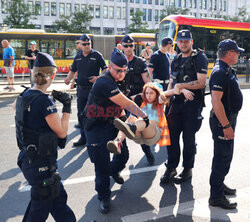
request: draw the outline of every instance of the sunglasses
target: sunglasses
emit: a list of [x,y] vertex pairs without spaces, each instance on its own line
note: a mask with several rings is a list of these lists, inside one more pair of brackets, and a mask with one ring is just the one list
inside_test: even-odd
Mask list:
[[124,72],[127,72],[127,68],[126,70],[120,69],[118,69],[114,68],[111,64],[111,67],[115,70],[117,74],[120,74]]
[[76,45],[81,43],[79,42],[75,42]]
[[83,47],[84,46],[90,45],[90,43],[82,43]]
[[133,48],[135,46],[132,44],[128,45],[121,45],[125,48],[129,48],[127,47]]

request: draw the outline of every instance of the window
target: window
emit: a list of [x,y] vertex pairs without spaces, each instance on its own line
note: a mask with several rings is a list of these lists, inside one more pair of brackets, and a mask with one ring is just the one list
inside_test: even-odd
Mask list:
[[33,15],[34,13],[34,5],[33,1],[28,1],[28,5],[29,13],[30,11]]
[[65,53],[65,57],[68,58],[74,58],[77,52],[75,46],[75,41],[73,40],[66,40],[65,47],[66,45],[65,49],[66,49]]
[[190,0],[190,8],[192,8],[192,0]]
[[217,10],[217,0],[215,0],[214,3],[214,10]]
[[178,0],[178,7],[182,7],[181,3],[183,2],[180,0]]
[[11,39],[9,42],[10,46],[14,48],[15,49],[15,53],[16,59],[20,59],[24,57],[26,52],[25,49],[25,40],[15,39]]
[[223,8],[222,1],[223,0],[220,0],[220,10],[221,12]]
[[66,3],[66,16],[71,16],[71,3]]
[[148,9],[148,21],[152,21],[152,9]]
[[114,34],[114,28],[106,27],[104,27],[104,35],[110,35]]
[[80,10],[80,4],[75,4],[74,7],[74,12],[79,12]]
[[81,7],[81,11],[87,10],[86,9],[86,4],[82,4]]
[[122,9],[122,19],[124,19],[125,21],[126,17],[126,8],[124,6]]
[[116,15],[117,19],[121,19],[121,7],[117,7],[116,11]]
[[143,4],[147,4],[147,0],[143,0]]
[[187,0],[183,0],[183,7],[186,8],[187,6]]
[[140,0],[136,0],[136,3],[140,3]]
[[44,2],[44,14],[45,16],[49,16],[49,10],[50,12],[49,7],[49,2]]
[[223,11],[226,11],[227,6],[227,2],[225,0],[224,2],[224,6]]
[[56,40],[50,39],[52,40],[41,40],[41,46],[40,48],[41,52],[49,53],[53,58],[62,58],[63,56],[63,47],[64,49],[63,44],[64,46],[63,41],[64,40]]
[[109,18],[112,19],[114,18],[114,7],[113,6],[109,6]]
[[35,14],[37,15],[41,15],[41,2],[40,1],[36,1],[35,4]]
[[159,21],[159,10],[155,10],[155,21]]
[[134,0],[130,0],[130,3],[134,3]]
[[134,13],[134,8],[130,8],[130,19],[133,17]]
[[65,14],[65,4],[64,3],[60,3],[59,6],[59,14],[60,16],[64,16]]
[[160,5],[164,5],[164,0],[160,0]]
[[56,6],[56,2],[51,2],[51,16],[56,16],[57,14]]
[[[194,0],[194,8],[197,8],[197,0]],[[195,14],[196,14],[196,13],[195,12]],[[196,17],[196,16],[195,15],[195,17]]]
[[94,5],[89,5],[89,9],[90,15],[94,17]]
[[202,9],[203,4],[203,0],[200,0],[200,7],[199,5],[200,9]]
[[155,5],[159,5],[159,0],[155,0]]
[[213,0],[210,0],[210,10],[214,9],[213,8]]
[[7,14],[8,6],[7,8],[8,4],[7,6],[7,0],[2,0],[1,2],[2,8],[2,12],[3,14]]
[[101,34],[101,32],[100,27],[90,27],[90,33],[95,34]]
[[96,5],[95,8],[95,18],[100,18],[100,5]]
[[143,9],[143,14],[144,12],[143,18],[142,16],[143,21],[146,21],[147,15],[147,10],[145,9]]
[[104,6],[103,9],[103,18],[107,19],[108,17],[108,6]]
[[148,0],[148,4],[152,4],[152,0]]
[[204,0],[204,2],[203,9],[207,9],[207,0]]

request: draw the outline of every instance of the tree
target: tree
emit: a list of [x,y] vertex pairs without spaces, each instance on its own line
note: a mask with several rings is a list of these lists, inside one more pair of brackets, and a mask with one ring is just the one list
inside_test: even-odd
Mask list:
[[186,8],[185,9],[176,7],[172,5],[173,6],[167,6],[166,9],[163,10],[163,12],[160,16],[160,20],[161,20],[167,16],[170,15],[186,15],[188,14],[190,10]]
[[7,25],[11,28],[23,28],[30,29],[35,28],[35,25],[29,22],[31,21],[36,19],[36,18],[33,14],[33,13],[29,8],[28,4],[25,4],[24,1],[20,0],[12,0],[9,5],[8,10],[8,14],[3,21],[3,23]]
[[246,22],[250,23],[250,18],[247,18],[247,10],[245,6],[242,6],[242,7],[238,9],[238,15],[236,16],[225,16],[223,17],[225,20],[239,22]]
[[142,22],[142,17],[144,14],[144,12],[143,12],[139,10],[137,11],[136,12],[132,14],[132,18],[131,19],[132,23],[128,26],[128,29],[129,33],[138,32],[149,32],[149,30],[147,30],[148,25],[147,22]]
[[88,26],[89,28],[90,23],[93,18],[94,17],[90,15],[90,10],[88,9],[84,9],[83,11],[79,12],[74,12],[72,16],[61,16],[61,18],[53,23],[52,26],[53,27],[51,31],[58,32],[58,31],[62,32],[61,31],[69,33],[89,33]]

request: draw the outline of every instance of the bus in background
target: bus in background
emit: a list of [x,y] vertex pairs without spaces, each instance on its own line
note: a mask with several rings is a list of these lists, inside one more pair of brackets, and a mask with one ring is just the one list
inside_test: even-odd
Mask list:
[[[75,45],[75,38],[83,34],[57,33],[47,33],[43,30],[39,29],[11,29],[4,32],[0,32],[0,41],[7,39],[15,51],[16,56],[15,63],[15,74],[25,74],[29,73],[28,64],[28,60],[23,59],[31,41],[35,41],[37,44],[37,48],[42,52],[48,53],[53,57],[58,68],[58,73],[68,73],[74,57],[77,53]],[[89,34],[92,42],[92,47],[96,50],[101,52],[108,63],[108,61],[114,48],[122,39],[123,35],[97,35]],[[155,45],[155,35],[147,33],[133,33],[129,34],[135,39],[135,52],[137,56],[145,46],[148,41],[154,49]],[[2,73],[5,73],[2,57],[3,49],[0,45],[0,68],[2,68]]]
[[245,52],[241,54],[240,62],[237,68],[239,69],[238,72],[243,74],[247,71],[246,66],[247,61],[250,57],[250,23],[233,22],[227,21],[204,18],[205,19],[197,19],[192,16],[187,16],[171,15],[164,18],[161,22],[159,28],[159,32],[157,36],[157,44],[161,43],[161,40],[165,37],[170,37],[176,40],[178,30],[186,29],[190,30],[192,34],[194,42],[193,48],[199,48],[203,50],[206,54],[208,58],[209,62],[209,67],[208,76],[210,75],[211,71],[214,66],[216,60],[216,56],[217,48],[219,42],[225,39],[232,39],[236,41],[239,46],[245,49]]

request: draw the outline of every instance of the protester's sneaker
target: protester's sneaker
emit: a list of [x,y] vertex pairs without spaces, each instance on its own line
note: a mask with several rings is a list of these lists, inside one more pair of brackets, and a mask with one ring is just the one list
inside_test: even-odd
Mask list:
[[9,92],[15,91],[15,88],[11,88],[10,87]]
[[3,88],[4,90],[11,89],[9,86],[7,86]]
[[116,140],[110,141],[107,143],[107,148],[111,153],[120,154],[121,154],[122,143],[121,142],[119,138],[114,139]]
[[120,130],[130,139],[134,139],[135,137],[136,130],[136,126],[135,125],[130,123],[126,123],[121,120],[117,118],[114,120],[114,124],[116,128]]

